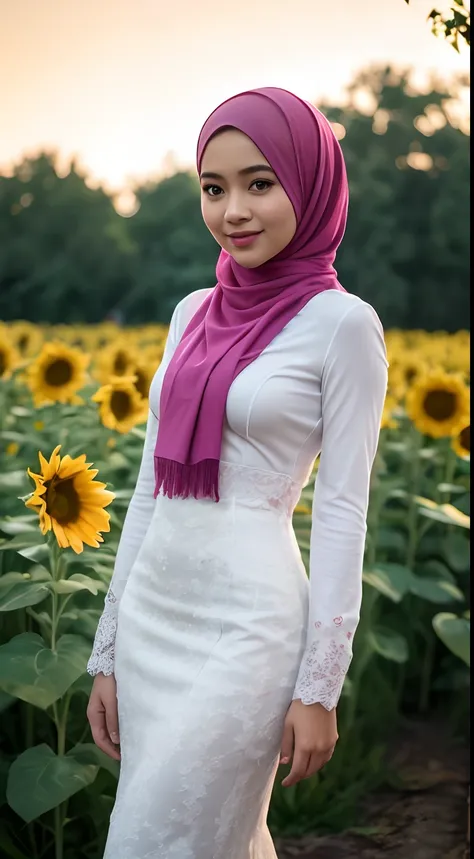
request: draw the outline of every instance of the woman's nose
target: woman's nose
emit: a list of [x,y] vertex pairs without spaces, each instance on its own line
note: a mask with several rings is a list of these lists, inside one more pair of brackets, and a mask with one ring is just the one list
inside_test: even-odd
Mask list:
[[252,215],[247,203],[243,199],[241,194],[234,194],[229,196],[225,213],[225,218],[228,222],[233,223],[239,222],[251,219]]

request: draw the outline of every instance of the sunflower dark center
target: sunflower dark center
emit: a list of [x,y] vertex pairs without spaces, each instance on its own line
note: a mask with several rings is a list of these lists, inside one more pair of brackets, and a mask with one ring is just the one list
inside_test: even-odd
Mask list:
[[23,355],[25,353],[28,347],[29,342],[29,338],[27,334],[23,334],[19,339],[17,344],[20,351]]
[[462,430],[459,437],[460,443],[463,449],[470,453],[470,425]]
[[405,376],[406,382],[410,384],[418,374],[418,370],[415,366],[411,365],[410,367],[410,365],[406,367],[405,372]]
[[429,417],[440,422],[450,419],[456,412],[457,399],[455,394],[449,391],[443,389],[437,390],[436,389],[427,393],[424,402],[424,410]]
[[123,351],[118,351],[115,357],[114,363],[113,367],[115,375],[125,375],[128,365],[127,357]]
[[46,493],[46,512],[61,525],[66,525],[77,520],[79,516],[80,508],[80,498],[74,486],[74,477],[62,481],[54,478],[47,484],[48,486]]
[[70,362],[65,359],[57,359],[52,361],[46,370],[44,376],[46,382],[49,386],[58,387],[68,384],[72,377],[73,371]]
[[136,380],[134,384],[135,387],[140,396],[144,398],[148,397],[149,387],[147,383],[147,379],[145,374],[139,370],[135,370]]
[[122,420],[128,417],[131,411],[131,404],[130,395],[123,391],[114,391],[111,396],[110,401],[110,408],[116,420]]

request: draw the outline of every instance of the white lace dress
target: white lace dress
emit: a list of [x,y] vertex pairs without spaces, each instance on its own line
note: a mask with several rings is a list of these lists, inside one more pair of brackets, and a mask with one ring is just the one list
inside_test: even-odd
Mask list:
[[[352,654],[352,640],[358,623],[370,472],[376,450],[387,379],[387,366],[382,328],[374,309],[354,295],[330,291],[314,297],[253,362],[238,375],[229,391],[221,454],[220,501],[154,497],[153,453],[159,417],[158,408],[163,372],[187,323],[209,290],[198,290],[179,303],[173,316],[164,359],[152,383],[146,440],[137,485],[125,521],[112,580],[88,668],[91,673],[116,674],[122,761],[118,789],[105,852],[106,859],[277,859],[265,818],[278,763],[284,717],[293,698],[332,709],[337,703]],[[292,513],[318,453],[322,452],[315,489],[311,541],[311,572],[308,580],[292,526]]]

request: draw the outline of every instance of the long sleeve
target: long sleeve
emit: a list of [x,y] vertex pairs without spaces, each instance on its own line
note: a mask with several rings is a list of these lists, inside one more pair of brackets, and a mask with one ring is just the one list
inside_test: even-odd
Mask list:
[[359,620],[362,595],[362,569],[365,546],[367,513],[371,470],[376,453],[387,384],[387,362],[382,326],[373,308],[365,303],[359,303],[347,312],[340,322],[327,350],[322,373],[322,440],[321,455],[314,493],[310,550],[310,595],[307,640],[293,696],[305,704],[320,703],[330,711],[337,705],[352,657],[352,642]]
[[[102,672],[108,676],[114,672],[114,653],[119,601],[124,590],[129,573],[137,556],[151,520],[155,503],[154,494],[154,472],[153,457],[158,428],[158,420],[153,412],[149,410],[145,439],[140,468],[135,489],[126,514],[117,552],[113,575],[105,598],[104,609],[99,621],[87,670],[92,676]],[[172,318],[162,361],[164,368],[168,364],[177,345],[177,330],[178,304]]]

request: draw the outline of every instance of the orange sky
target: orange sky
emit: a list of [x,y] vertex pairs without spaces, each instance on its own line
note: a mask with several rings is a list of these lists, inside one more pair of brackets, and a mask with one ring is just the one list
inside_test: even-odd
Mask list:
[[337,99],[355,71],[375,61],[409,64],[420,70],[431,68],[444,73],[469,69],[468,51],[458,56],[453,49],[430,34],[425,18],[434,0],[412,0],[409,7],[401,0],[241,0],[227,3],[222,0],[0,0],[0,169],[6,169],[25,152],[31,153],[41,146],[59,149],[67,158],[75,153],[92,175],[112,189],[124,188],[135,178],[158,173],[167,152],[174,151],[179,164],[193,163],[197,134],[208,113],[225,98],[245,88],[266,85],[282,86],[312,100],[327,96]]

